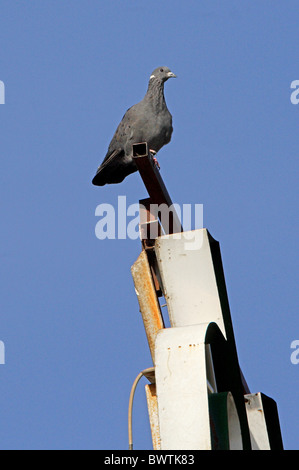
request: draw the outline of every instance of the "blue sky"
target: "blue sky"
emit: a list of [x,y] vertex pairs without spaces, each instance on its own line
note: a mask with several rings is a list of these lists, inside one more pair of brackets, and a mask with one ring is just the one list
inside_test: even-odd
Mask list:
[[[291,103],[291,82],[299,79],[297,51],[299,6],[296,0],[207,1],[81,0],[0,0],[0,79],[5,85],[5,105],[0,105],[1,199],[0,338],[6,347],[6,364],[0,366],[0,449],[127,449],[127,407],[131,384],[139,371],[152,365],[129,269],[140,253],[139,240],[98,240],[95,235],[95,208],[102,203],[117,205],[118,195],[126,196],[128,205],[148,196],[138,174],[131,175],[122,184],[96,188],[90,184],[117,125],[128,107],[143,98],[152,69],[161,65],[168,65],[179,77],[166,83],[165,93],[168,106],[173,116],[174,131],[171,143],[160,151],[161,174],[174,201],[178,203],[204,204],[204,225],[220,243],[240,363],[252,392],[263,392],[277,401],[285,449],[298,449],[298,386],[299,366],[291,363],[291,342],[298,339],[298,140],[299,106]],[[146,380],[142,379],[136,394],[134,409],[134,443],[136,449],[151,449],[151,442],[144,391]]]

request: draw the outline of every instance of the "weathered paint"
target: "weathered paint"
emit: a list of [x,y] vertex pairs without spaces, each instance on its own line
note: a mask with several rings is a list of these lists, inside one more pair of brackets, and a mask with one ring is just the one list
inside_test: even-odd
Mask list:
[[[244,392],[249,389],[239,367],[218,242],[214,241],[207,231],[202,229],[202,245],[195,250],[186,249],[184,238],[179,239],[174,236],[157,238],[155,244],[155,250],[158,264],[159,286],[162,286],[170,315],[171,328],[165,330],[147,252],[144,249],[132,267],[132,274],[149,345],[155,369],[156,384],[146,385],[146,391],[154,449],[171,450],[208,450],[212,448],[209,406],[209,394],[220,387],[216,395],[226,392],[228,399],[226,404],[228,449],[250,449],[250,441],[254,448],[269,448],[261,436],[257,443],[256,435],[263,432],[263,426],[257,425],[258,430],[256,434],[255,429],[256,416],[253,409],[249,409],[249,399],[244,407]],[[278,447],[283,445],[279,440],[279,422],[272,408],[270,414],[276,427],[272,437]],[[260,406],[256,413],[263,415],[263,410]],[[213,357],[207,344],[211,344]],[[271,443],[268,425],[268,437]],[[251,434],[249,435],[248,420]],[[149,381],[155,380],[150,376]]]
[[138,299],[140,310],[142,317],[153,362],[155,365],[155,343],[157,332],[164,327],[161,311],[154,286],[149,264],[146,252],[143,250],[134,264],[131,269],[135,287],[136,294]]
[[147,384],[145,387],[147,403],[151,430],[152,440],[154,450],[161,450],[160,433],[159,427],[158,408],[156,390],[156,384]]
[[205,338],[208,325],[202,324],[184,327],[170,328],[158,331],[156,343],[156,369],[155,367],[161,443],[161,450],[211,450],[211,445],[209,411],[208,406],[208,396],[206,372],[206,357]]
[[249,425],[252,450],[270,450],[270,445],[265,417],[262,400],[261,393],[257,393],[253,394],[249,394],[245,395],[245,403],[248,421]]

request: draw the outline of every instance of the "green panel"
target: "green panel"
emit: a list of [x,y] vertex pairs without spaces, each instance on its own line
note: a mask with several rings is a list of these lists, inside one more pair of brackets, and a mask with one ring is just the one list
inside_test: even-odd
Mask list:
[[210,422],[211,434],[212,450],[229,450],[229,436],[228,421],[227,406],[227,402],[228,392],[223,392],[221,393],[216,393],[209,395],[209,404]]

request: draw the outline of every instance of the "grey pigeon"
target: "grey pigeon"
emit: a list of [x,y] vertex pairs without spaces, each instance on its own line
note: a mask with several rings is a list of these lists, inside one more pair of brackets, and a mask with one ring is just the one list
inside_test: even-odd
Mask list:
[[122,182],[126,176],[138,170],[134,162],[132,152],[132,146],[134,143],[147,142],[149,150],[155,155],[165,144],[170,142],[173,129],[172,124],[172,117],[166,105],[164,94],[164,84],[169,78],[177,76],[167,67],[163,66],[155,69],[151,75],[150,78],[147,92],[143,100],[128,109],[118,127],[109,146],[108,151],[104,159],[92,181],[94,185],[101,186],[108,184]]

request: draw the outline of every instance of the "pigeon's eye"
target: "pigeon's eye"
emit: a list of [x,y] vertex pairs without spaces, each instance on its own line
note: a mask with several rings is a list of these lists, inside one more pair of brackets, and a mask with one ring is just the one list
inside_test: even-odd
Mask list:
[[162,68],[160,68],[160,72],[163,72],[165,70]]

